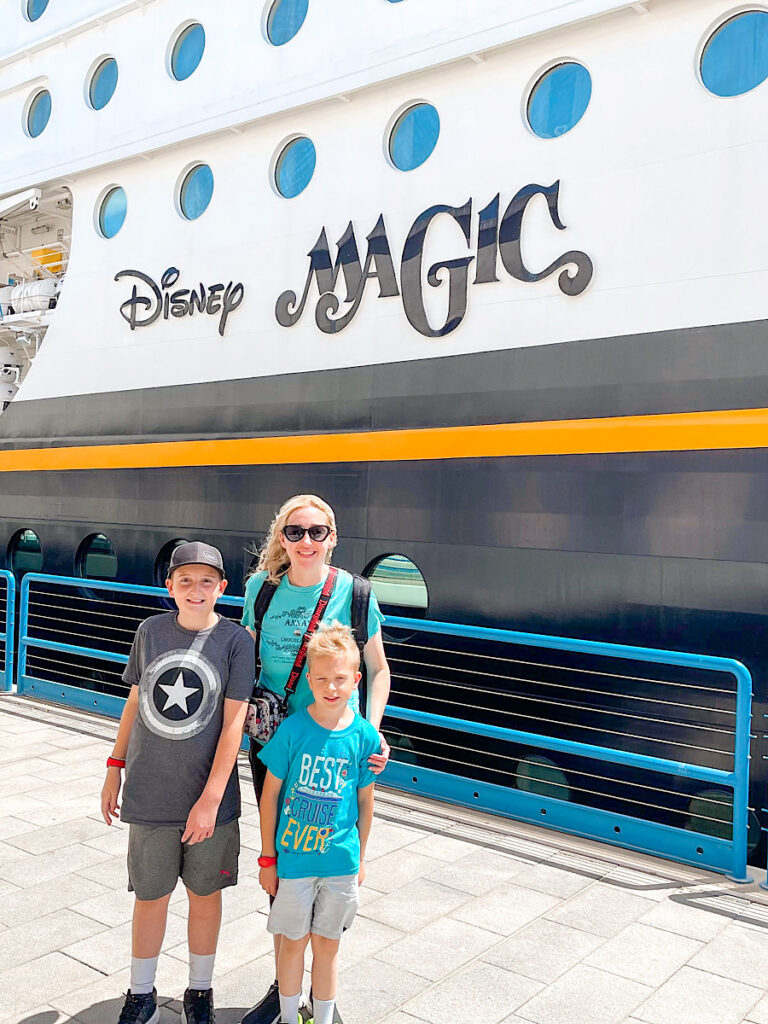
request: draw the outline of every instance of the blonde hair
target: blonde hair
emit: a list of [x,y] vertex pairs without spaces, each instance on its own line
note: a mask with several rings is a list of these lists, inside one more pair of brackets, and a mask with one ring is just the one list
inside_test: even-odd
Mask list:
[[333,509],[320,497],[310,494],[295,495],[284,503],[275,516],[270,526],[263,546],[260,551],[258,563],[255,571],[266,571],[268,580],[278,584],[290,567],[290,558],[280,542],[281,532],[292,514],[301,509],[311,507],[316,508],[324,514],[327,524],[332,529],[333,539],[325,560],[330,563],[333,549],[336,544],[336,523]]
[[355,672],[359,671],[360,665],[360,653],[351,628],[342,624],[337,619],[329,623],[320,623],[307,647],[307,663],[310,673],[313,660],[320,657],[343,658]]

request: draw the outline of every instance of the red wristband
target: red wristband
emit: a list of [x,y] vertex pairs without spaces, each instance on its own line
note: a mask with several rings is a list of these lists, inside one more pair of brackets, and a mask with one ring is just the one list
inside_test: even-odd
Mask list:
[[124,759],[120,759],[110,756],[106,760],[107,767],[112,767],[125,768],[126,763]]
[[264,868],[273,866],[277,864],[277,856],[259,856],[258,861],[258,866]]

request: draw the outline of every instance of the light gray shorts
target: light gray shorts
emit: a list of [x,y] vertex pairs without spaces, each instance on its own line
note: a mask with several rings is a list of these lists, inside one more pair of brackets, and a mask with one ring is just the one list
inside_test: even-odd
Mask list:
[[310,932],[329,939],[340,939],[344,930],[350,926],[356,915],[358,904],[358,878],[355,874],[321,878],[313,877],[294,879],[279,879],[278,890],[268,918],[268,931],[274,934],[284,935],[290,940],[298,940]]
[[186,887],[198,896],[207,896],[223,888],[237,883],[238,861],[240,845],[239,822],[234,820],[223,825],[217,825],[212,836],[196,844],[181,843],[184,827],[168,826],[153,826],[130,824],[129,829],[128,870],[129,880],[128,889],[135,892],[138,899],[144,901],[155,900],[172,893],[180,876]]

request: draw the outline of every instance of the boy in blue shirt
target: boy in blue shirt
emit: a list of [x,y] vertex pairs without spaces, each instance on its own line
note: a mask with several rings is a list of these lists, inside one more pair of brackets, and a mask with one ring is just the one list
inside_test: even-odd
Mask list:
[[342,932],[351,925],[357,910],[358,884],[364,880],[363,859],[372,821],[375,777],[368,767],[368,757],[380,750],[380,739],[374,727],[348,706],[360,680],[360,654],[350,629],[335,622],[316,631],[307,649],[308,679],[314,702],[287,718],[258,756],[268,768],[260,809],[262,846],[260,884],[275,899],[269,915],[268,931],[282,936],[278,966],[278,977],[282,1023],[297,1024],[305,950],[310,939],[313,953],[312,980],[314,1024],[332,1024],[337,982],[337,955]]

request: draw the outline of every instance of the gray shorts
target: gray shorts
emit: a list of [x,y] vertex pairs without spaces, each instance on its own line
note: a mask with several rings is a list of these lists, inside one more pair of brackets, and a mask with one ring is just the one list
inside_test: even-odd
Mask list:
[[322,878],[314,877],[295,879],[279,879],[277,893],[268,918],[268,932],[285,936],[294,941],[302,938],[310,932],[326,938],[338,940],[355,918],[358,906],[358,878],[356,874]]
[[129,880],[128,889],[135,892],[138,899],[145,901],[155,900],[172,893],[180,876],[188,889],[199,896],[206,896],[226,887],[237,883],[238,860],[240,845],[239,822],[234,820],[224,825],[217,825],[212,836],[196,844],[181,843],[184,827],[168,826],[150,826],[133,824],[129,826],[128,869]]

